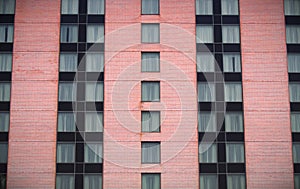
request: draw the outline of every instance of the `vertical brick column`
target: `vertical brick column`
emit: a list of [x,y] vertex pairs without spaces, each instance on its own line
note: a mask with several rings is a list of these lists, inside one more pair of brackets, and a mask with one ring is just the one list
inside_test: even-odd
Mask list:
[[56,136],[57,108],[58,82],[58,72],[60,17],[60,0],[16,0],[16,7],[14,37],[13,67],[12,72],[12,78],[11,101],[8,162],[7,181],[7,187],[16,189],[21,188],[55,188]]
[[245,144],[246,162],[247,184],[247,189],[262,189],[266,188],[279,189],[293,189],[293,177],[292,146],[290,124],[288,78],[286,50],[283,0],[240,0],[240,14],[242,61],[243,83],[244,112],[245,130]]

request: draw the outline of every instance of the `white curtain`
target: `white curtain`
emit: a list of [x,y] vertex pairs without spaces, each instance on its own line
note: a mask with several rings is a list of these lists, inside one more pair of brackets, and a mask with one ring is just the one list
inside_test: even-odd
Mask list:
[[142,115],[142,132],[159,132],[160,130],[160,112],[156,111],[151,111],[149,112],[143,111],[141,115]]
[[160,143],[150,142],[142,142],[142,163],[160,163]]
[[224,72],[241,72],[240,55],[238,54],[223,54],[223,68]]
[[213,43],[214,41],[213,33],[214,34],[213,26],[201,25],[197,25],[196,28],[196,42],[199,43]]
[[15,0],[0,0],[0,14],[14,14],[15,4]]
[[0,42],[5,43],[9,43],[13,42],[13,37],[14,29],[13,25],[7,24],[1,24],[0,27]]
[[215,174],[200,174],[200,189],[218,189],[218,176]]
[[159,43],[160,39],[160,28],[159,24],[142,24],[142,43]]
[[297,54],[291,53],[293,54],[288,53],[288,72],[291,73],[300,73],[300,55],[298,52]]
[[86,84],[86,88],[85,95],[86,101],[97,102],[103,102],[103,82],[96,82],[98,83],[92,82],[94,83],[91,82],[87,83]]
[[61,14],[78,14],[78,0],[62,0],[61,3],[62,1],[61,6]]
[[88,53],[86,56],[86,71],[89,72],[103,72],[104,62],[104,54],[102,53]]
[[160,174],[142,174],[142,189],[159,189],[161,188],[160,183]]
[[300,174],[294,174],[294,187],[295,189],[299,189],[300,187]]
[[8,132],[9,128],[9,124],[10,120],[9,117],[10,119],[9,114],[10,116],[9,112],[1,112],[0,115],[0,132]]
[[74,175],[57,175],[56,178],[56,189],[74,189],[75,187],[75,182]]
[[6,143],[0,143],[0,163],[7,163],[8,148],[8,144]]
[[215,62],[214,55],[211,53],[197,53],[197,72],[214,72],[215,70],[215,65],[214,67]]
[[292,132],[300,132],[300,112],[294,113],[295,112],[291,113],[291,124]]
[[103,43],[104,41],[104,25],[87,25],[87,42],[90,43]]
[[71,163],[75,161],[75,146],[74,144],[60,143],[61,144],[57,144],[57,163]]
[[196,0],[196,15],[212,15],[213,11],[213,0]]
[[84,187],[82,188],[87,189],[102,189],[102,175],[91,174],[90,176],[90,174],[86,175],[88,174],[84,175]]
[[238,5],[238,0],[222,0],[221,2],[222,10],[222,14],[225,15],[238,15],[239,10]]
[[142,0],[142,14],[158,14],[159,12],[159,0]]
[[294,163],[300,163],[300,143],[294,143],[293,146],[293,159]]
[[103,132],[103,113],[101,112],[87,112],[85,115],[85,131],[88,132]]
[[65,25],[61,25],[61,42],[64,43],[73,43],[77,42],[78,34],[78,29],[77,25],[69,25],[63,24]]
[[75,130],[75,115],[71,112],[59,112],[58,115],[58,131],[61,132],[74,132]]
[[102,163],[102,143],[87,143],[85,144],[84,153],[84,161],[87,163]]
[[286,28],[286,42],[289,44],[299,44],[300,42],[300,25],[287,25]]
[[201,102],[214,102],[215,100],[215,85],[212,83],[204,83],[198,82],[198,101]]
[[12,54],[10,53],[0,53],[0,71],[6,72],[11,71],[12,59]]
[[298,0],[284,0],[285,14],[286,15],[300,15],[300,1]]
[[73,83],[69,83],[63,82],[64,83],[59,83],[59,101],[72,101],[76,99],[76,85],[73,85]]
[[242,100],[242,90],[241,83],[225,83],[225,101],[228,102],[241,102]]
[[227,26],[223,25],[222,28],[222,42],[225,43],[238,43],[240,42],[239,31],[239,26]]
[[289,86],[290,98],[290,102],[300,102],[300,83],[290,83]]
[[[216,144],[212,144],[200,143],[199,146],[199,162],[202,163],[216,163],[217,161],[217,146]],[[206,151],[202,152],[201,148],[203,148],[207,149]]]
[[234,112],[236,113],[226,113],[225,118],[225,128],[226,132],[243,132],[243,117],[242,113],[238,112]]
[[104,0],[88,0],[88,14],[104,14]]
[[0,83],[0,101],[4,102],[3,101],[7,102],[10,101],[10,83]]
[[228,163],[243,163],[244,161],[244,144],[240,143],[227,143],[226,146],[226,159]]
[[60,71],[63,72],[76,72],[77,68],[77,54],[73,53],[61,53],[60,56]]
[[158,53],[142,53],[142,72],[159,72],[160,70],[160,54]]
[[230,174],[232,175],[227,175],[227,189],[245,189],[246,187],[245,180],[245,176],[242,174]]
[[216,127],[216,117],[214,113],[206,112],[198,112],[198,131],[201,132],[215,132],[217,130]]
[[142,101],[159,101],[160,99],[160,83],[158,82],[142,82]]

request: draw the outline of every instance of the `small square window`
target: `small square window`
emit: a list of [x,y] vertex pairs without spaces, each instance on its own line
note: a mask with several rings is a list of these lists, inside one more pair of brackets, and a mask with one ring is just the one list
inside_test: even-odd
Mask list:
[[75,127],[76,129],[75,122],[75,116],[73,112],[58,112],[58,132],[75,132]]
[[9,102],[10,100],[10,83],[0,83],[0,102]]
[[286,43],[289,44],[300,44],[300,25],[286,25]]
[[244,161],[244,144],[240,143],[227,143],[226,146],[226,161],[229,163],[243,163]]
[[210,83],[198,82],[198,102],[214,102],[215,100],[215,85],[212,83]]
[[294,163],[300,163],[300,143],[293,143],[293,159]]
[[103,156],[102,151],[102,143],[86,143],[84,149],[84,162],[89,163],[102,163],[102,154]]
[[290,101],[291,102],[300,102],[300,83],[292,82],[293,83],[289,83]]
[[160,162],[160,142],[142,142],[142,163],[145,164],[159,164]]
[[241,66],[240,59],[240,55],[236,53],[224,53],[223,56],[223,68],[224,72],[241,72]]
[[104,25],[87,25],[87,34],[86,38],[88,43],[104,43]]
[[222,28],[222,42],[225,43],[240,43],[239,28],[239,26],[227,26],[223,25]]
[[88,53],[86,56],[86,71],[89,72],[103,72],[104,62],[104,54],[102,53]]
[[197,53],[197,72],[214,72],[215,70],[215,59],[213,54],[211,53]]
[[242,102],[242,88],[241,83],[237,82],[234,82],[230,83],[225,83],[225,101],[228,102]]
[[14,30],[14,26],[11,24],[1,24],[0,27],[0,43],[12,43],[13,41]]
[[69,143],[58,143],[57,146],[57,163],[73,163],[75,160],[75,144]]
[[158,111],[142,111],[142,115],[141,113],[142,119],[142,132],[160,132],[160,112]]
[[59,101],[62,101],[71,102],[75,100],[76,100],[76,85],[74,83],[70,82],[60,82],[59,85]]
[[160,70],[160,53],[152,52],[142,52],[142,72],[159,72]]
[[77,25],[63,24],[61,26],[61,43],[76,43],[78,40],[78,29]]
[[225,115],[225,128],[226,132],[243,132],[243,116],[241,112],[227,112]]
[[212,15],[213,11],[213,0],[196,0],[196,15]]
[[291,115],[291,124],[292,132],[300,132],[300,112],[292,112]]
[[218,176],[215,174],[202,174],[201,172],[200,177],[200,189],[218,189]]
[[216,163],[217,161],[217,146],[216,144],[200,143],[199,146],[199,162],[202,163]]
[[161,187],[161,175],[157,173],[142,173],[142,189],[160,189]]
[[60,56],[60,72],[76,72],[77,68],[77,54],[75,53],[61,53]]
[[88,14],[95,14],[99,15],[100,14],[104,14],[104,0],[88,0]]
[[78,14],[78,0],[62,0],[61,7],[61,14]]
[[8,144],[6,143],[2,143],[1,141],[0,146],[0,163],[7,163],[7,160],[8,156],[7,158],[8,154]]
[[74,189],[75,187],[75,180],[74,175],[70,174],[57,174],[56,179],[56,189]]
[[[300,1],[298,0],[284,0],[285,15],[300,15]],[[299,187],[300,189],[300,184]]]
[[213,132],[217,131],[216,122],[216,117],[215,113],[207,112],[201,112],[199,110],[198,115],[198,132]]
[[222,15],[238,15],[239,10],[238,6],[239,6],[238,4],[238,0],[223,0],[221,1]]
[[197,25],[196,28],[196,43],[214,43],[214,33],[213,26],[201,25]]
[[160,101],[160,82],[151,82],[153,81],[148,82],[144,81],[143,83],[142,81],[142,101],[145,102],[155,102]]
[[0,14],[14,14],[15,10],[15,0],[0,0]]
[[288,53],[288,72],[291,73],[300,73],[300,53]]
[[0,53],[0,72],[9,72],[11,71],[12,61],[12,54],[10,53]]
[[142,0],[142,14],[159,14],[159,0]]
[[103,82],[88,82],[87,84],[86,82],[86,86],[85,97],[86,101],[93,102],[103,102]]
[[245,176],[244,174],[228,174],[227,177],[227,189],[246,189]]
[[87,112],[85,115],[85,131],[88,132],[103,132],[103,113],[101,112]]
[[9,112],[0,112],[0,132],[8,132],[9,128],[10,119],[9,114],[10,116]]
[[100,174],[85,174],[84,177],[84,189],[102,189],[102,175]]
[[150,24],[146,23],[141,25],[142,27],[142,43],[159,43],[160,41],[160,25],[158,24]]

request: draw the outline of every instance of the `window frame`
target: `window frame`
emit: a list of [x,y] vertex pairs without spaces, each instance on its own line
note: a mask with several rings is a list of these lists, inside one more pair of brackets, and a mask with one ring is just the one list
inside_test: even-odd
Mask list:
[[[160,42],[160,23],[141,23],[141,43],[144,44],[159,44]],[[147,25],[149,26],[152,25],[158,26],[158,41],[145,41],[145,39],[143,39],[143,26],[144,26]]]
[[[161,131],[161,112],[159,111],[141,111],[141,132],[144,133],[160,133]],[[144,131],[143,128],[143,122],[145,122],[143,119],[143,113],[150,113],[150,115],[153,113],[158,113],[159,115],[159,122],[158,131]]]
[[[161,91],[161,85],[160,81],[142,81],[141,84],[141,102],[160,102],[161,100],[161,93],[160,95]],[[158,96],[158,100],[150,100],[152,99],[148,100],[143,100],[143,84],[145,83],[158,83],[159,87]]]
[[[142,141],[141,144],[141,164],[161,164],[161,142],[157,141]],[[149,143],[158,145],[159,147],[159,149],[158,154],[155,155],[158,155],[159,159],[157,162],[150,162],[146,161],[146,162],[143,161],[143,157],[145,156],[143,153],[143,144],[149,144]]]
[[[146,72],[152,73],[150,72],[155,73],[159,73],[160,71],[160,62],[161,64],[160,59],[160,52],[154,52],[146,51],[142,51],[141,54],[141,72],[143,72],[148,73]],[[143,61],[144,63],[143,55],[147,55],[145,54],[154,54],[158,55],[158,69],[157,71],[153,71],[151,70],[152,71],[147,71],[143,70]]]

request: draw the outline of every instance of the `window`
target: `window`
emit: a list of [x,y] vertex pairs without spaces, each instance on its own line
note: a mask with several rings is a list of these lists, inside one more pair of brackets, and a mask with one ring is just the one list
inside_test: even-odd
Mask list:
[[151,173],[151,174],[149,173],[145,174],[147,173],[142,173],[142,189],[160,189],[161,187],[161,183],[160,183],[161,178],[160,174]]
[[159,0],[142,0],[142,14],[159,14]]
[[286,0],[284,1],[285,15],[300,15],[300,1],[298,0]]
[[142,163],[146,164],[153,163],[155,164],[160,163],[160,143],[158,142],[142,142]]
[[78,14],[78,0],[62,0],[61,9],[61,14]]
[[214,174],[200,174],[200,189],[218,189],[218,176]]
[[300,112],[292,112],[291,115],[291,124],[292,132],[300,132]]
[[77,68],[77,54],[73,53],[61,53],[60,56],[60,72],[76,72]]
[[300,73],[300,53],[288,53],[288,72],[291,73]]
[[12,54],[10,53],[0,53],[0,72],[9,72],[11,71],[12,59]]
[[196,15],[212,15],[213,11],[213,1],[211,0],[196,0]]
[[10,100],[10,83],[0,83],[0,101],[5,102],[11,101]]
[[294,189],[299,189],[300,187],[300,174],[294,174]]
[[6,187],[6,175],[4,174],[0,174],[0,187],[1,189],[5,189]]
[[300,143],[293,143],[293,159],[294,163],[300,163]]
[[58,132],[75,132],[75,127],[76,129],[75,122],[75,114],[74,116],[73,112],[59,112],[58,115]]
[[68,174],[57,174],[56,179],[56,189],[74,189],[75,187],[75,182],[74,175]]
[[60,82],[59,85],[59,101],[66,101],[70,102],[76,99],[76,85],[70,82]]
[[86,86],[85,97],[86,101],[99,102],[103,102],[103,82],[88,82],[87,84],[86,82]]
[[286,42],[289,44],[299,44],[300,42],[300,25],[286,25]]
[[103,132],[103,113],[101,112],[87,112],[85,115],[85,131],[88,132]]
[[222,26],[222,42],[225,43],[239,43],[240,41],[239,30],[239,26]]
[[226,146],[226,159],[228,163],[243,163],[244,161],[244,144],[240,143],[227,143]]
[[200,143],[199,146],[199,162],[202,163],[216,163],[217,161],[217,146],[216,144]]
[[10,24],[1,24],[0,27],[0,43],[12,43],[13,41],[14,26]]
[[141,113],[142,119],[142,132],[160,132],[160,112],[158,111],[142,111],[142,115]]
[[160,101],[160,82],[142,82],[142,101],[149,101],[147,102],[154,101]]
[[75,160],[75,145],[70,143],[58,143],[57,146],[57,163],[73,163]]
[[104,0],[88,0],[88,14],[104,14]]
[[142,52],[142,72],[159,72],[160,70],[160,53],[152,52]]
[[102,163],[102,143],[86,143],[84,149],[84,161],[87,163]]
[[86,71],[89,72],[103,72],[104,62],[104,54],[102,53],[88,53],[86,56]]
[[86,36],[88,44],[89,43],[104,43],[104,25],[88,25],[87,28],[87,36]]
[[215,68],[214,63],[215,62],[214,55],[210,53],[197,53],[197,72],[214,72]]
[[223,68],[224,72],[241,72],[241,71],[240,54],[232,53],[224,53],[223,56]]
[[14,14],[15,10],[15,0],[0,0],[0,14]]
[[225,116],[225,128],[226,132],[243,132],[243,116],[241,112],[227,112]]
[[8,149],[8,144],[6,143],[0,143],[0,163],[7,163]]
[[242,100],[242,90],[241,83],[236,83],[232,82],[234,83],[225,83],[225,101],[228,102],[241,102]]
[[212,83],[210,83],[198,82],[198,101],[201,102],[210,102],[215,101],[215,85]]
[[289,83],[290,100],[290,102],[300,102],[300,83]]
[[221,4],[222,12],[223,15],[238,15],[238,0],[221,0]]
[[77,39],[78,37],[78,29],[77,25],[72,25],[62,24],[61,27],[61,43],[75,43],[79,40]]
[[214,33],[213,26],[199,25],[197,25],[196,28],[196,43],[213,43],[214,41],[214,36],[213,38]]
[[9,128],[9,124],[10,120],[9,119],[9,112],[0,112],[0,132],[8,132]]
[[160,41],[160,25],[158,24],[143,24],[141,25],[142,27],[142,43],[159,43]]
[[231,175],[227,175],[227,189],[244,189],[246,188],[245,179],[245,175],[243,174],[229,174]]
[[201,132],[215,132],[217,130],[216,125],[216,117],[214,113],[208,112],[198,112],[198,131]]
[[102,189],[102,175],[98,174],[85,174],[84,177],[84,189]]

